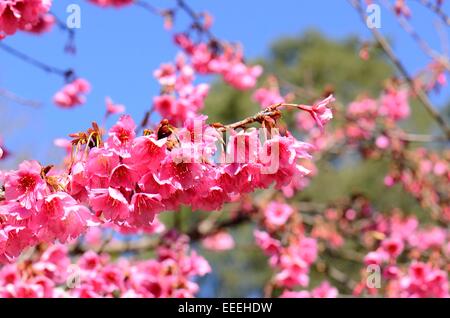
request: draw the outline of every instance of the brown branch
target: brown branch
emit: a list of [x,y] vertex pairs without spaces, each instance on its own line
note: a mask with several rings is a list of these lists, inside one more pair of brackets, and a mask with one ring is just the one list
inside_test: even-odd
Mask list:
[[192,239],[190,240],[199,240],[214,234],[222,230],[238,226],[251,220],[250,213],[239,213],[236,217],[220,222],[214,227],[209,231],[206,233],[202,232],[197,226],[186,234]]
[[42,103],[37,101],[32,100],[21,97],[10,91],[3,88],[0,88],[0,96],[1,96],[13,102],[21,105],[28,106],[34,108],[38,108],[42,106]]
[[[405,79],[412,91],[414,92],[421,103],[425,108],[430,115],[439,125],[444,132],[448,140],[450,140],[450,128],[444,119],[434,107],[431,102],[428,96],[421,88],[416,86],[414,80],[409,74],[407,70],[395,54],[391,46],[380,32],[375,28],[369,28],[372,34],[387,56],[396,67],[401,74]],[[350,4],[354,7],[359,14],[361,19],[365,23],[367,16],[358,0],[348,0]]]
[[447,142],[447,138],[440,136],[436,136],[420,134],[404,133],[400,133],[396,135],[393,135],[403,141],[410,142],[424,143],[433,142]]
[[140,0],[135,0],[134,3],[135,5],[140,7],[151,13],[159,16],[163,16],[164,15],[164,11],[155,7],[152,5],[144,1]]
[[347,275],[338,269],[334,267],[328,265],[327,270],[328,275],[338,282],[345,286],[348,290],[353,291],[353,290],[357,284]]
[[[423,52],[432,59],[439,62],[445,68],[450,71],[450,65],[449,61],[447,57],[439,53],[430,47],[428,43],[424,40],[414,28],[408,21],[407,19],[401,16],[395,15],[400,25],[407,34],[409,34]],[[391,5],[390,10],[394,11]]]
[[[140,240],[130,242],[122,241],[111,243],[112,237],[110,237],[103,243],[99,249],[99,252],[118,254],[126,252],[139,252],[152,250],[156,248],[161,242],[159,238],[155,238],[147,237]],[[192,228],[189,232],[185,233],[192,241],[197,241],[214,234],[222,230],[240,225],[250,220],[250,214],[238,214],[236,217],[220,222],[209,231],[206,233],[202,232],[198,227]],[[72,254],[81,254],[89,250],[89,249],[84,246],[77,245],[71,250]]]
[[435,4],[431,1],[427,0],[416,0],[429,9],[435,13],[436,15],[440,17],[443,22],[448,26],[450,26],[450,17],[443,11],[441,7]]
[[200,15],[195,12],[184,0],[177,0],[178,7],[184,11],[187,15],[191,17],[194,22],[194,26],[207,35],[211,41],[213,41],[218,44],[220,44],[220,42],[217,38],[209,29],[205,29],[202,25],[201,21],[200,20]]
[[228,125],[222,126],[217,129],[220,131],[224,131],[228,129],[232,129],[243,128],[247,126],[256,122],[261,123],[268,117],[275,118],[279,117],[281,114],[279,108],[286,107],[290,107],[299,109],[307,111],[311,111],[311,107],[306,105],[286,103],[278,103],[280,104],[275,104],[268,107],[265,110],[261,111],[254,115],[242,120]]
[[[232,129],[243,128],[253,123],[257,122],[261,123],[264,119],[264,117],[268,116],[271,117],[279,114],[279,110],[275,109],[279,107],[272,108],[270,107],[265,110],[260,112],[259,112],[253,116],[247,118],[243,120],[221,127],[217,130],[222,131],[223,131],[227,129]],[[282,104],[278,105],[282,107]]]
[[36,59],[6,44],[1,41],[0,44],[0,49],[19,59],[44,71],[48,73],[55,74],[67,78],[73,76],[73,71],[69,69],[70,70],[64,70],[50,65]]

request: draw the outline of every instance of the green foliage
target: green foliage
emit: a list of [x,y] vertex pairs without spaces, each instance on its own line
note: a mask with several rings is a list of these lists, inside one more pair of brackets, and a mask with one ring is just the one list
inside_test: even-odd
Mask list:
[[299,38],[288,38],[277,41],[272,47],[269,61],[266,65],[268,71],[273,72],[292,83],[304,88],[310,88],[320,93],[327,84],[335,88],[336,96],[340,101],[345,103],[354,99],[358,94],[366,92],[373,96],[377,96],[382,88],[383,80],[393,75],[393,68],[385,62],[380,50],[376,49],[371,50],[369,61],[364,61],[359,57],[360,43],[356,37],[349,37],[339,41],[332,40],[325,37],[317,31],[309,31]]
[[[354,99],[358,94],[366,93],[372,96],[378,96],[383,86],[383,81],[394,74],[392,67],[384,59],[380,51],[376,49],[371,50],[371,58],[367,61],[363,61],[358,54],[360,46],[356,37],[351,37],[338,41],[327,38],[315,31],[309,31],[299,37],[285,38],[278,40],[272,45],[268,58],[254,61],[263,65],[267,74],[271,73],[291,84],[316,93],[315,97],[319,96],[326,86],[332,86],[340,103],[347,103]],[[206,104],[206,112],[212,121],[218,121],[226,123],[232,122],[255,113],[260,107],[251,101],[251,92],[239,92],[220,82],[214,85]],[[300,102],[310,102],[307,97],[301,97]]]

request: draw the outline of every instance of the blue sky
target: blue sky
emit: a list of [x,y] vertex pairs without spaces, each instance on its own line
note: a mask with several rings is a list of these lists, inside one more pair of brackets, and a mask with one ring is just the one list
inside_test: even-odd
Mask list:
[[[93,88],[84,106],[70,110],[59,109],[51,103],[52,95],[63,85],[61,77],[47,74],[11,56],[0,50],[0,86],[23,97],[43,102],[43,106],[38,109],[33,109],[0,99],[0,132],[9,147],[24,156],[35,158],[45,163],[56,161],[63,153],[53,146],[53,139],[66,136],[70,133],[86,129],[93,120],[101,122],[104,111],[104,98],[109,95],[115,101],[126,105],[128,111],[138,122],[149,107],[153,96],[158,93],[158,86],[151,73],[163,62],[171,61],[177,52],[168,33],[162,27],[162,20],[138,7],[131,7],[120,9],[101,9],[81,0],[54,0],[53,12],[63,19],[67,16],[66,7],[73,2],[81,6],[82,27],[76,33],[77,54],[73,56],[63,53],[66,35],[57,28],[48,34],[38,37],[21,33],[6,39],[5,43],[60,68],[74,67],[78,75],[89,80]],[[266,55],[270,44],[280,36],[294,36],[309,28],[316,28],[333,38],[341,38],[354,33],[364,39],[370,38],[370,34],[346,0],[280,0],[276,1],[260,0],[237,1],[233,0],[187,0],[196,10],[208,10],[215,18],[213,32],[220,38],[243,43],[248,59]],[[396,51],[413,73],[428,62],[428,58],[416,49],[415,43],[401,30],[397,23],[387,11],[382,10],[382,31],[394,40]],[[434,48],[440,49],[440,41],[435,30],[434,19],[426,10],[414,10],[418,6],[416,1],[409,1],[413,10],[413,22]],[[174,5],[175,0],[147,0],[160,8]],[[448,89],[441,98],[433,98],[438,104],[450,98]],[[185,25],[186,19],[176,20],[176,27]],[[450,12],[448,3],[445,11]]]

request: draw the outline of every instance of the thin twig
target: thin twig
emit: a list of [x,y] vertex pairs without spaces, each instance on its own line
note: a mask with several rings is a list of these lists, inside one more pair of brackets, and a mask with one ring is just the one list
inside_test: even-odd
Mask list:
[[[391,46],[380,32],[375,28],[369,28],[372,34],[378,43],[391,61],[396,67],[405,79],[408,84],[426,110],[439,125],[444,132],[448,140],[450,140],[450,128],[444,119],[434,107],[431,102],[428,96],[421,88],[417,86],[405,67],[398,58],[395,54]],[[358,0],[348,0],[350,4],[354,7],[359,14],[363,22],[365,23],[367,16]]]
[[151,13],[156,15],[161,16],[163,15],[163,10],[159,9],[155,7],[149,3],[141,0],[135,0],[134,3],[136,5],[142,8]]
[[195,27],[196,27],[208,36],[210,40],[215,42],[220,45],[220,42],[214,34],[208,29],[204,28],[200,20],[200,15],[195,12],[184,0],[176,0],[179,8],[183,10],[187,15],[191,17],[194,22]]
[[10,91],[3,88],[0,88],[0,96],[1,96],[13,102],[21,105],[28,106],[34,108],[38,108],[42,106],[41,102],[28,99],[21,97]]
[[1,49],[17,58],[46,72],[62,76],[66,78],[74,73],[72,70],[64,70],[50,65],[40,61],[2,42],[0,42],[0,49]]
[[422,51],[433,60],[437,61],[448,70],[450,70],[450,65],[449,61],[447,57],[439,53],[430,47],[428,43],[424,40],[414,28],[408,20],[402,16],[395,15],[395,10],[391,4],[387,1],[384,1],[386,7],[392,11],[393,11],[396,18],[398,22],[405,32],[411,36],[411,37]]
[[62,31],[67,32],[67,37],[68,35],[67,41],[65,47],[65,51],[72,54],[76,52],[75,39],[75,30],[71,28],[69,28],[65,22],[60,19],[57,15],[52,12],[50,12],[53,16],[55,19],[56,24]]
[[435,13],[436,13],[436,15],[440,17],[443,22],[448,26],[450,26],[450,17],[443,11],[441,7],[428,0],[416,0],[426,7]]
[[447,138],[440,136],[436,136],[420,134],[404,133],[399,133],[396,137],[403,141],[410,142],[424,143],[431,142],[447,142]]

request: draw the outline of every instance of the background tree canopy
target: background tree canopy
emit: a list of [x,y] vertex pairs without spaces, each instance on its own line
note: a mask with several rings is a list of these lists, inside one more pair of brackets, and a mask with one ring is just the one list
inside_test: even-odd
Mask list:
[[[311,103],[325,92],[332,89],[341,107],[345,107],[362,93],[375,98],[382,92],[386,79],[396,75],[394,69],[383,55],[382,51],[375,47],[370,50],[370,57],[366,62],[359,57],[361,43],[355,36],[337,40],[328,38],[317,31],[311,30],[296,37],[280,38],[272,44],[267,57],[261,58],[256,61],[264,66],[267,74],[274,74],[289,87],[298,90],[297,95],[301,98],[296,103]],[[382,182],[388,168],[388,163],[382,160],[359,160],[358,155],[350,153],[337,159],[332,156],[319,160],[317,164],[320,171],[308,188],[297,196],[299,200],[326,204],[345,197],[348,193],[361,194],[369,198],[377,209],[388,212],[396,206],[408,213],[413,213],[422,218],[426,215],[413,198],[403,192],[400,187],[394,187],[388,191]],[[211,262],[214,274],[204,280],[201,295],[207,296],[213,294],[219,297],[238,297],[259,296],[263,294],[262,287],[271,275],[265,257],[257,247],[253,246],[252,226],[244,225],[233,230],[236,242],[236,249],[220,253],[201,251]],[[227,123],[252,115],[259,110],[260,106],[253,102],[251,96],[252,92],[239,92],[220,82],[216,82],[207,101],[205,112],[211,121]],[[421,107],[413,102],[411,116],[404,128],[413,127],[416,132],[429,132],[432,128],[432,120]],[[343,272],[358,275],[358,266],[347,261],[332,260]],[[311,276],[313,286],[321,279],[319,271],[314,271]],[[358,249],[356,245],[346,247],[353,250]],[[338,280],[332,283],[340,287]],[[339,121],[334,121],[333,125],[339,125]],[[263,77],[260,82],[267,81]]]

